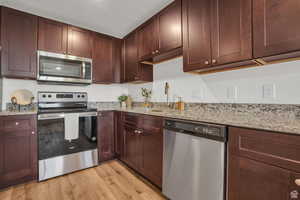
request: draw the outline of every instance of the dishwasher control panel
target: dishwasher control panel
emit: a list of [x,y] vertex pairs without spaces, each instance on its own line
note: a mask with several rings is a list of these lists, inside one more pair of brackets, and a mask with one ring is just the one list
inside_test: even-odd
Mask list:
[[227,141],[227,127],[225,126],[212,124],[206,123],[201,123],[189,121],[175,120],[165,120],[164,124],[164,128],[170,130],[178,132],[185,134],[194,135],[194,136],[203,137],[220,141]]

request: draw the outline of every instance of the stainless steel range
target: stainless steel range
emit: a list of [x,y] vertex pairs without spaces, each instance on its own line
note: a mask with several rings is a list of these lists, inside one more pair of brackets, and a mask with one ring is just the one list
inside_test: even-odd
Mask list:
[[39,181],[45,180],[54,177],[94,166],[98,164],[97,135],[97,109],[88,109],[87,104],[88,97],[87,93],[79,92],[38,92],[38,129],[39,151]]

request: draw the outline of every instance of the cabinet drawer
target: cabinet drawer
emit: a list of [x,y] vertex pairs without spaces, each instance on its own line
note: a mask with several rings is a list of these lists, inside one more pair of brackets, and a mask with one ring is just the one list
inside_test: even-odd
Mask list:
[[29,115],[25,115],[27,116],[9,116],[0,118],[2,119],[3,127],[2,125],[3,132],[19,131],[22,130],[22,131],[27,130],[35,130],[35,116]]
[[143,119],[143,127],[144,131],[148,132],[159,133],[162,131],[163,123],[163,119],[161,117],[149,116],[145,115]]
[[141,124],[142,120],[142,115],[140,115],[132,113],[125,113],[124,116],[124,122],[130,124],[134,124],[132,125],[139,126],[137,125]]
[[248,129],[238,128],[229,128],[229,149],[230,153],[239,156],[245,157],[266,163],[295,171],[300,173],[300,136],[278,133]]

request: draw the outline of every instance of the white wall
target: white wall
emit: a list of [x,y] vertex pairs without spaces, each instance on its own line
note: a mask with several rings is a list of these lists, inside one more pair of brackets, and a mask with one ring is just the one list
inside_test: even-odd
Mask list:
[[[300,90],[298,90],[300,83],[300,61],[296,61],[292,62],[253,68],[230,71],[203,75],[195,75],[183,73],[182,66],[182,58],[178,58],[154,66],[154,83],[149,83],[136,85],[132,84],[94,85],[86,86],[70,86],[48,85],[38,85],[36,81],[28,80],[6,79],[0,80],[0,92],[2,84],[3,91],[2,96],[2,109],[5,109],[6,102],[10,102],[10,96],[13,91],[25,88],[29,90],[36,96],[38,91],[76,91],[88,92],[89,97],[89,101],[117,101],[117,97],[122,94],[130,94],[135,101],[144,101],[140,94],[140,87],[146,87],[152,89],[153,93],[152,101],[157,102],[163,102],[167,100],[164,94],[164,87],[166,80],[170,85],[170,92],[171,100],[177,100],[177,96],[182,96],[186,102],[225,103],[264,103],[287,104],[300,104]],[[263,85],[271,86],[275,88],[275,98],[263,98]],[[227,93],[233,90],[237,90],[236,97]]]
[[36,102],[37,92],[39,91],[43,91],[72,92],[88,92],[89,101],[117,101],[118,96],[122,94],[128,94],[127,85],[121,85],[117,84],[109,85],[102,85],[94,84],[87,86],[72,86],[50,85],[41,85],[37,84],[37,81],[29,80],[8,79],[4,78],[3,81],[2,109],[5,109],[6,103],[10,101],[10,96],[15,90],[20,89],[27,89],[31,91],[35,97]]
[[[202,75],[196,75],[183,73],[182,67],[183,67],[182,58],[178,58],[154,66],[154,82],[140,85],[129,85],[129,94],[137,101],[142,101],[140,93],[140,88],[143,87],[152,88],[153,92],[152,101],[157,102],[166,101],[166,97],[164,94],[164,87],[166,80],[170,85],[170,95],[173,100],[177,100],[176,96],[182,96],[186,102],[235,103],[264,103],[287,104],[300,104],[300,90],[298,89],[300,85],[300,61],[296,61],[292,62],[245,69]],[[274,88],[274,98],[263,98],[263,87],[268,88]],[[236,98],[234,98],[235,95],[229,95],[236,90]]]

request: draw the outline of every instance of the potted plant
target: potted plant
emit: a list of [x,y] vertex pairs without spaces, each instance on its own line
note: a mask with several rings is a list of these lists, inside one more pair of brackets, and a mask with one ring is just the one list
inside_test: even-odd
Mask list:
[[125,103],[128,98],[128,96],[126,95],[122,95],[118,97],[118,99],[120,103],[121,108],[126,108],[126,103]]
[[145,108],[149,108],[150,106],[150,101],[152,93],[151,89],[143,88],[141,88],[141,93],[144,98],[144,106]]

